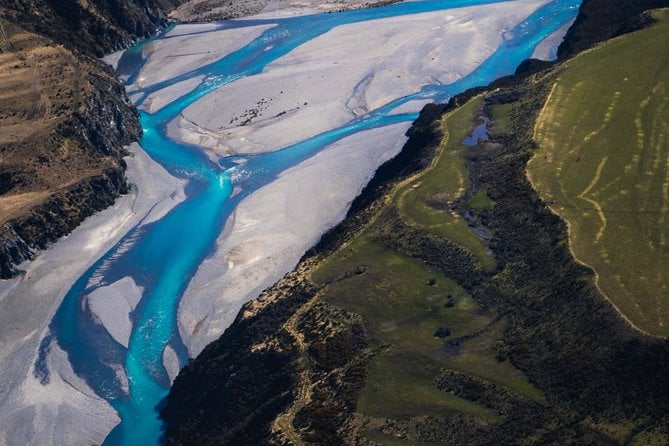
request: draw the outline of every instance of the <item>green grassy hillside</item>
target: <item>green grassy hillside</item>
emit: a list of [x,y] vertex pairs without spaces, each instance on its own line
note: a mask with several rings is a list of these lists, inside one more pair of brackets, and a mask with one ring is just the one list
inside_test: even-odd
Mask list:
[[632,324],[650,334],[666,337],[669,333],[669,53],[669,9],[657,13],[660,23],[647,29],[606,43],[569,61],[559,73],[546,104],[536,123],[535,137],[541,147],[528,165],[528,175],[542,197],[569,225],[570,245],[576,258],[597,272],[597,284],[601,291]]
[[[313,272],[312,281],[322,288],[321,298],[328,303],[362,316],[374,356],[369,366],[367,378],[358,403],[358,412],[374,419],[408,419],[427,416],[439,417],[460,413],[486,424],[500,422],[500,407],[488,401],[447,391],[435,384],[444,370],[455,371],[494,384],[497,398],[523,400],[542,401],[543,394],[530,384],[521,372],[506,361],[500,361],[494,346],[506,324],[494,313],[485,310],[459,285],[440,271],[406,255],[382,239],[397,236],[397,232],[389,228],[395,219],[410,227],[446,240],[462,248],[463,254],[485,270],[495,268],[495,260],[487,250],[483,239],[476,235],[462,216],[464,211],[473,212],[490,208],[493,204],[483,188],[473,194],[466,164],[468,155],[481,150],[460,143],[474,129],[483,104],[482,97],[476,97],[441,120],[445,135],[432,166],[404,182],[390,197],[387,211],[344,247],[327,259]],[[371,440],[379,441],[380,432],[371,429],[364,434]],[[414,444],[415,439],[405,442],[395,439],[395,444]],[[440,327],[448,331],[439,336]]]

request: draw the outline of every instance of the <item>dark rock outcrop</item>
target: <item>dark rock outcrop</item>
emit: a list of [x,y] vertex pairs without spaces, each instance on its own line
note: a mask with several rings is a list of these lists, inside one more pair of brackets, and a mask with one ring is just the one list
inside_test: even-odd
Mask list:
[[180,403],[176,405],[168,403],[161,414],[167,422],[166,439],[169,445],[235,444],[246,445],[266,443],[272,435],[271,425],[276,415],[284,410],[293,399],[298,378],[295,363],[299,354],[284,326],[298,307],[313,296],[314,289],[303,282],[296,281],[289,275],[256,301],[245,305],[234,323],[223,336],[206,347],[198,357],[199,361],[191,361],[180,373],[174,383],[172,392]]
[[32,253],[47,248],[52,242],[69,233],[84,219],[92,214],[113,204],[116,197],[127,191],[123,165],[119,163],[118,168],[105,171],[102,175],[88,178],[72,188],[53,195],[43,204],[35,208],[27,215],[14,220],[11,225],[6,225],[0,229],[0,272],[3,276],[9,276],[14,272],[11,266],[30,259]]
[[49,38],[54,41],[92,56],[99,57],[116,50],[124,49],[138,39],[148,37],[160,27],[166,26],[165,12],[178,5],[180,0],[90,0],[83,2],[76,0],[4,0],[0,5],[0,17],[29,31]]
[[646,14],[647,10],[665,7],[669,6],[669,0],[583,0],[577,17],[574,24],[568,31],[564,40],[558,48],[558,58],[565,58],[592,47],[596,44],[605,40],[639,29],[653,22],[650,16]]

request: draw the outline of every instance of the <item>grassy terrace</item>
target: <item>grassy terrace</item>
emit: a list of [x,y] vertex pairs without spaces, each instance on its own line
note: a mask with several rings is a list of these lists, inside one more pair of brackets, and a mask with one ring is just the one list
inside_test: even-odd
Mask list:
[[657,13],[660,23],[642,31],[611,41],[568,62],[565,69],[559,73],[548,100],[536,124],[535,137],[541,147],[528,165],[528,174],[534,186],[553,210],[568,222],[570,230],[570,244],[575,257],[595,270],[599,289],[635,327],[651,334],[665,337],[669,335],[669,177],[669,53],[666,48],[669,37],[669,9]]
[[[435,269],[385,246],[377,237],[379,221],[371,225],[349,243],[325,260],[313,274],[311,279],[318,285],[328,284],[321,293],[321,298],[334,305],[362,315],[374,355],[369,367],[367,380],[358,403],[357,411],[374,418],[405,419],[428,415],[440,417],[450,413],[461,413],[476,417],[485,423],[497,422],[500,416],[495,410],[436,388],[435,379],[442,368],[455,370],[490,381],[535,401],[543,400],[543,394],[528,383],[524,376],[508,362],[501,362],[496,359],[495,342],[504,327],[504,321],[495,322],[495,314],[482,310],[459,285]],[[446,207],[461,197],[465,203],[460,209],[484,209],[494,205],[483,189],[468,195],[469,182],[464,156],[465,148],[458,143],[472,130],[481,107],[481,98],[476,98],[445,118],[443,123],[447,136],[432,166],[396,191],[389,204],[399,207],[402,219],[459,245],[470,251],[487,269],[495,266],[494,260],[488,253],[483,241],[471,231],[464,219],[455,212],[430,206],[430,200],[437,196]],[[369,431],[366,437],[387,444],[417,444],[400,439],[386,438],[381,432]],[[447,341],[476,333],[457,348],[449,347]],[[449,329],[451,335],[440,339],[434,335],[441,328]]]
[[[443,121],[443,129],[446,136],[432,166],[419,175],[411,182],[398,190],[394,200],[404,220],[424,230],[447,238],[457,243],[473,254],[486,269],[494,269],[496,260],[488,253],[484,243],[468,226],[466,221],[458,214],[452,210],[452,203],[462,198],[470,187],[468,173],[465,167],[465,155],[470,149],[461,143],[474,128],[477,115],[482,105],[482,98],[478,97],[469,102]],[[467,205],[472,208],[478,210],[491,207],[493,203],[489,199],[484,189],[479,189]]]

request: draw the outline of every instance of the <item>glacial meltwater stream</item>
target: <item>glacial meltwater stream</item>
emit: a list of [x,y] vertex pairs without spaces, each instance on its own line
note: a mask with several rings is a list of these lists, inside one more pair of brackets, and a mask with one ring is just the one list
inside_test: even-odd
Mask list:
[[[180,115],[183,110],[216,89],[262,72],[265,67],[298,47],[341,25],[371,21],[376,19],[496,3],[489,0],[430,0],[394,4],[389,6],[336,13],[273,19],[234,21],[219,24],[217,30],[270,24],[274,26],[242,48],[208,65],[148,87],[135,101],[138,106],[152,93],[173,84],[201,76],[205,77],[198,87],[152,114],[141,112],[144,134],[140,143],[143,149],[173,175],[187,180],[186,199],[157,221],[137,226],[81,276],[66,295],[50,325],[50,335],[43,339],[35,370],[45,370],[44,359],[54,341],[66,352],[74,370],[96,393],[110,403],[121,417],[121,422],[107,437],[105,445],[150,445],[159,443],[162,431],[157,409],[170,388],[170,380],[164,365],[164,351],[168,346],[177,354],[182,367],[189,355],[180,338],[176,320],[179,301],[199,265],[210,254],[227,220],[241,201],[255,191],[275,180],[280,173],[313,156],[336,141],[362,131],[414,120],[418,114],[395,112],[399,106],[421,98],[438,102],[471,87],[480,86],[513,72],[520,62],[530,57],[539,43],[575,17],[581,0],[549,0],[513,29],[507,31],[502,45],[471,73],[448,85],[417,85],[414,94],[397,98],[380,108],[366,112],[348,123],[279,150],[243,158],[229,157],[215,162],[196,147],[177,143],[166,136],[167,124]],[[142,291],[141,299],[132,313],[133,326],[127,348],[112,337],[93,316],[84,298],[98,288],[115,282],[130,276]],[[141,44],[126,53],[118,69],[128,74],[130,84],[141,67]]]

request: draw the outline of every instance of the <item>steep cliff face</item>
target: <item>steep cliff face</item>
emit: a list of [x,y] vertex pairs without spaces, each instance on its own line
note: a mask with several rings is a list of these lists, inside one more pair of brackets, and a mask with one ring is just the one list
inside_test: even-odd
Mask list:
[[33,208],[25,215],[19,217],[0,228],[0,277],[10,277],[16,273],[14,266],[32,258],[39,250],[45,249],[54,241],[70,233],[79,223],[92,214],[113,204],[119,195],[127,192],[127,185],[124,173],[124,164],[119,163],[93,176],[83,179],[74,186],[57,192],[52,195],[41,204]]
[[3,105],[0,116],[0,278],[10,277],[17,272],[15,266],[69,232],[89,215],[110,205],[118,195],[127,191],[123,146],[137,140],[141,134],[138,116],[111,68],[96,57],[121,48],[154,31],[164,22],[162,9],[171,3],[120,1],[36,1],[8,1],[0,4],[0,95]]
[[[204,360],[191,363],[177,379],[179,384],[174,391],[182,405],[166,408],[165,417],[172,421],[173,432],[168,433],[168,443],[174,443],[174,434],[192,444],[259,444],[272,436],[272,423],[277,413],[285,409],[292,399],[292,393],[297,384],[297,371],[294,364],[300,352],[291,342],[292,338],[286,327],[293,312],[313,296],[314,288],[296,275],[288,275],[252,304],[248,305],[225,335],[208,346],[200,355]],[[207,382],[208,392],[202,392],[202,385]],[[206,412],[212,416],[200,416]]]

